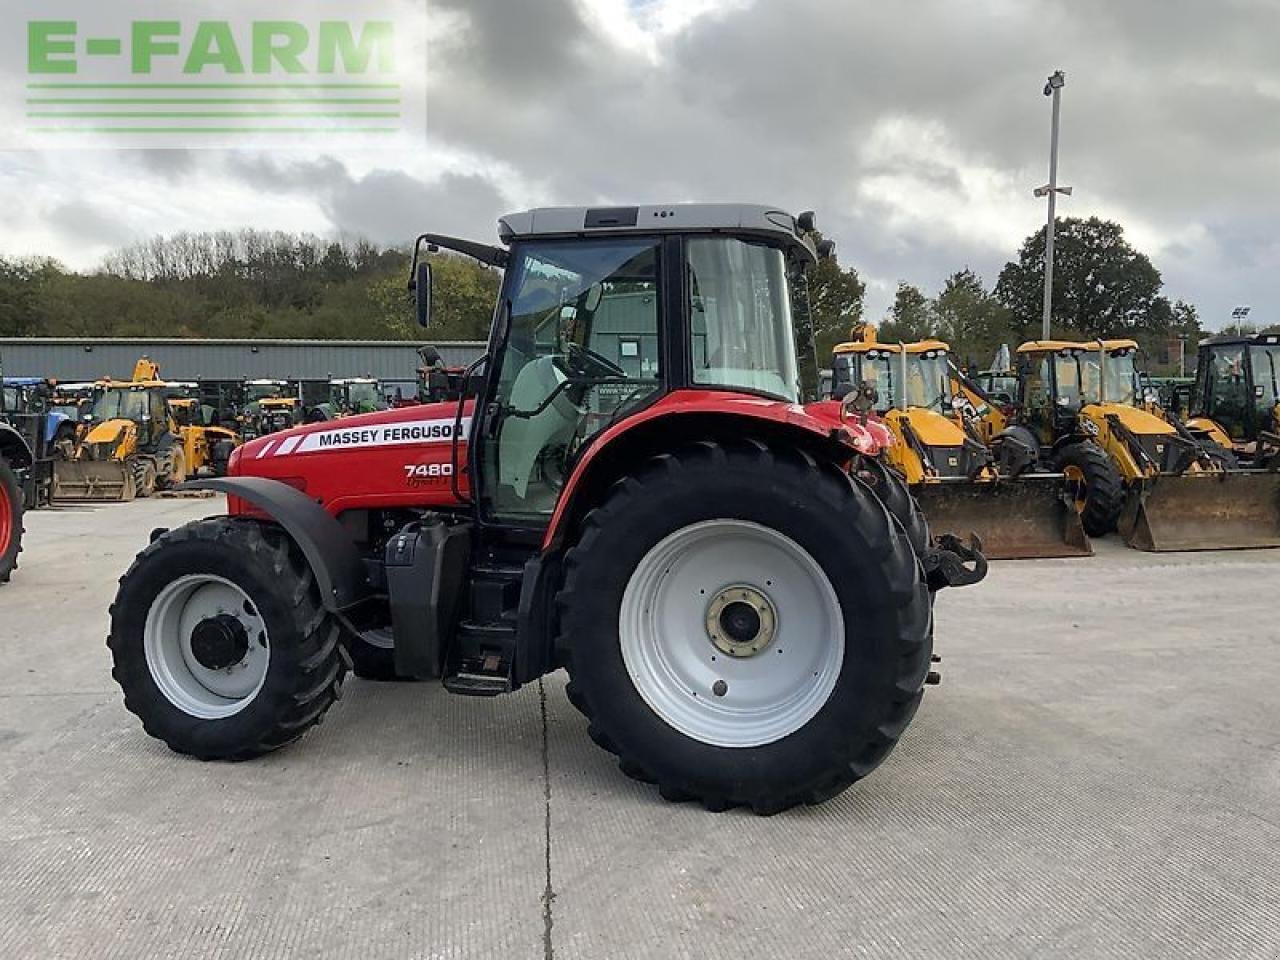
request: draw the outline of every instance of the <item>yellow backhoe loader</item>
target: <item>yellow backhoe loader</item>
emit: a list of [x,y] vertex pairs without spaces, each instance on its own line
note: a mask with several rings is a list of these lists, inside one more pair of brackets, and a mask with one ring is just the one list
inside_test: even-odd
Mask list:
[[948,344],[934,339],[910,344],[878,343],[870,326],[855,331],[859,339],[836,346],[832,362],[834,395],[841,399],[853,390],[872,391],[873,406],[898,440],[887,452],[888,464],[904,477],[933,528],[977,533],[986,556],[997,559],[1082,556],[1093,553],[1061,474],[1047,474],[1036,469],[1036,447],[1014,431],[1005,431],[990,444],[978,432],[971,403],[952,390]]
[[[174,385],[160,379],[158,366],[145,356],[137,362],[131,380],[98,380],[94,385],[94,400],[74,435],[57,445],[55,452],[53,497],[55,501],[127,501],[181,484],[194,470],[214,466],[212,429],[199,425],[179,426],[170,400],[175,391]],[[233,439],[230,431],[218,431]]]
[[[1089,342],[1031,341],[1017,348],[1019,389],[1016,422],[1033,433],[1044,452],[1075,485],[1086,531],[1097,536],[1116,528],[1131,546],[1148,551],[1196,550],[1280,546],[1280,476],[1263,471],[1239,469],[1230,451],[1194,433],[1161,410],[1153,397],[1142,397],[1134,360],[1138,346],[1132,339]],[[997,412],[987,414],[988,429],[999,423]],[[1096,447],[1105,452],[1105,461],[1096,457]]]
[[190,397],[171,397],[168,401],[169,409],[178,428],[187,474],[191,476],[207,474],[218,476],[225,475],[232,451],[241,441],[239,435],[231,429],[214,425],[209,422],[212,408],[201,405],[197,399]]
[[1196,379],[1191,390],[1189,416],[1185,425],[1194,433],[1230,450],[1238,464],[1272,470],[1280,470],[1280,332],[1249,335],[1219,336],[1200,342],[1198,350]]

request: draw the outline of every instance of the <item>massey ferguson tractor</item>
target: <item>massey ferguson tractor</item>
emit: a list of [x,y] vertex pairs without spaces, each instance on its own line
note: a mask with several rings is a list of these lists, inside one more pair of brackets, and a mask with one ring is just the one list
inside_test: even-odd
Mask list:
[[346,676],[439,678],[450,693],[477,697],[509,693],[561,667],[569,672],[568,698],[588,718],[590,735],[631,777],[654,782],[668,800],[697,800],[713,811],[744,804],[761,815],[833,797],[884,760],[912,718],[932,673],[934,590],[980,580],[986,568],[979,546],[945,535],[933,540],[908,494],[877,457],[890,435],[858,402],[801,404],[791,289],[817,260],[812,217],[761,206],[674,205],[533,210],[501,219],[499,247],[430,234],[418,238],[411,281],[420,324],[431,315],[431,263],[422,253],[445,248],[505,271],[487,352],[471,369],[458,400],[381,411],[271,434],[236,448],[227,477],[187,484],[227,494],[228,514],[156,533],[120,582],[108,641],[127,708],[174,750],[209,760],[251,758],[300,738],[337,699]]

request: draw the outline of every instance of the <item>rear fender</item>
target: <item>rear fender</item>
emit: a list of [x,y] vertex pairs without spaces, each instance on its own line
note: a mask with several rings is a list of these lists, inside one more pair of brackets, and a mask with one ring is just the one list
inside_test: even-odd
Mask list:
[[841,437],[840,427],[834,422],[807,415],[801,406],[744,396],[725,402],[722,394],[718,400],[661,402],[602,433],[577,463],[562,492],[543,541],[544,552],[562,545],[586,513],[603,499],[614,482],[651,457],[704,439],[730,443],[752,438],[807,450],[811,455],[845,466],[859,452]]
[[342,612],[369,597],[370,591],[359,552],[340,522],[302,492],[280,481],[257,477],[228,477],[194,481],[183,484],[179,489],[212,490],[236,497],[250,504],[279,524],[301,549],[317,581],[324,606],[332,612]]
[[8,424],[0,423],[0,456],[9,462],[14,468],[23,468],[30,467],[33,462],[33,454],[25,438]]

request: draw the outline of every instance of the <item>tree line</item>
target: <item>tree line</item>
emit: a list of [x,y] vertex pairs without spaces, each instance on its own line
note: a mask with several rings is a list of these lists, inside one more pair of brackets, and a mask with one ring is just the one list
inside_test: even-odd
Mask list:
[[[110,253],[97,271],[77,274],[49,258],[0,259],[0,336],[376,339],[413,340],[423,337],[414,324],[407,289],[411,254],[405,248],[379,247],[365,240],[326,240],[311,235],[247,230],[232,232],[185,233],[148,240]],[[463,257],[431,254],[435,283],[433,336],[442,339],[483,339],[487,334],[492,307],[500,279],[498,272]]]
[[[161,236],[111,252],[95,272],[76,273],[47,258],[0,259],[0,336],[378,339],[419,340],[424,334],[413,323],[406,286],[411,256],[407,247],[380,247],[365,240],[330,240],[311,235],[249,230]],[[810,328],[823,367],[835,344],[848,339],[855,324],[876,319],[882,341],[944,339],[962,365],[987,367],[1001,344],[1014,345],[1039,336],[1043,290],[1044,232],[1030,234],[991,286],[970,268],[955,271],[933,295],[902,281],[884,318],[864,318],[865,285],[856,269],[833,258],[821,261],[797,296],[797,316]],[[1203,332],[1195,306],[1164,294],[1161,274],[1148,257],[1131,246],[1119,224],[1095,218],[1063,218],[1057,222],[1053,307],[1055,338],[1131,337],[1143,345],[1154,373],[1175,369],[1179,336],[1192,348]],[[500,273],[461,256],[433,253],[433,338],[471,340],[486,338]]]

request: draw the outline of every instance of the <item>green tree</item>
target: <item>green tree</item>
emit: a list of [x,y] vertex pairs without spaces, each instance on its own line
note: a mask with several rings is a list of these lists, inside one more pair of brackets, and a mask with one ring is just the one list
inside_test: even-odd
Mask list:
[[[1149,258],[1129,245],[1121,225],[1094,217],[1086,219],[1067,218],[1056,221],[1052,318],[1054,337],[1073,335],[1112,337],[1128,334],[1140,329],[1167,329],[1172,320],[1172,307],[1160,293],[1163,279]],[[1038,335],[1042,312],[1045,238],[1043,229],[1025,238],[1017,260],[1005,264],[995,288],[996,298],[1009,309],[1015,329],[1023,340]]]
[[936,318],[930,301],[915,285],[900,281],[889,313],[878,332],[879,339],[888,342],[913,342],[933,336],[936,326]]
[[800,305],[800,313],[808,310],[819,366],[827,366],[834,346],[849,339],[851,330],[862,319],[865,286],[854,267],[841,268],[835,255],[819,260],[818,264],[807,272],[808,300]]
[[980,277],[968,268],[952,273],[931,306],[936,319],[936,334],[950,345],[953,359],[962,366],[987,367],[1000,345],[1015,339],[1009,312],[984,285]]
[[[429,256],[432,267],[432,311],[430,336],[443,340],[466,340],[487,339],[493,308],[501,281],[501,273],[464,257],[443,253]],[[395,274],[381,278],[373,285],[371,296],[376,305],[380,322],[399,338],[414,339],[423,336],[414,320],[412,298],[407,290],[407,268],[403,275]]]

